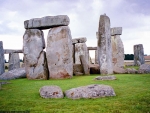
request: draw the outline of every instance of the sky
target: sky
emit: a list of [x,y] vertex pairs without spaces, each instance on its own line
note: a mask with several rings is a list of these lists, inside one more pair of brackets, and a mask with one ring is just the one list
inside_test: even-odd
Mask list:
[[[143,44],[144,50],[144,54],[150,55],[150,12],[150,0],[0,0],[0,41],[3,41],[3,49],[22,49],[23,45],[23,35],[25,32],[24,25],[24,21],[34,18],[40,18],[46,16],[66,15],[70,18],[70,22],[69,26],[71,31],[72,38],[86,37],[87,41],[86,43],[89,48],[89,46],[96,47],[97,45],[96,32],[98,31],[99,19],[101,15],[105,13],[110,19],[111,27],[122,27],[123,31],[122,32],[121,38],[123,42],[125,54],[133,54],[133,46],[137,44]],[[44,30],[44,35],[46,41],[47,39],[48,30]],[[94,57],[94,52],[91,52],[91,57]]]

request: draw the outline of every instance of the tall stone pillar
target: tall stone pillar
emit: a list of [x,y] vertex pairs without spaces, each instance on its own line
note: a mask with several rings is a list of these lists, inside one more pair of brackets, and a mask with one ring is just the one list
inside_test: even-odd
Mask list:
[[0,75],[4,73],[5,71],[4,64],[5,66],[4,53],[3,46],[3,42],[1,40],[0,42]]
[[47,37],[47,43],[46,54],[48,65],[48,66],[50,73],[50,78],[54,79],[58,79],[71,78],[73,75],[73,65],[72,48],[72,38],[70,30],[71,29],[67,26],[62,26],[58,27],[55,27],[50,29]]
[[98,46],[97,44],[98,48],[97,46],[98,51],[99,61],[100,68],[100,72],[102,75],[106,75],[113,74],[112,58],[112,50],[111,41],[110,26],[110,21],[109,17],[105,15],[101,15],[100,17],[99,24],[98,35],[97,33],[98,37]]
[[11,70],[20,68],[20,64],[19,53],[9,53],[9,72]]
[[144,56],[144,52],[143,45],[141,44],[137,44],[139,45],[134,45],[134,65],[138,65],[138,61],[142,64],[146,63],[145,62]]
[[112,50],[112,60],[113,66],[120,67],[120,68],[124,67],[124,46],[122,41],[120,37],[120,36],[122,33],[122,27],[113,27],[115,28],[111,28],[111,36]]
[[95,64],[96,64],[100,63],[98,61],[98,52],[99,51],[95,50]]
[[23,48],[25,68],[26,70],[28,80],[29,79],[48,79],[48,72],[46,59],[46,55],[44,51],[43,50],[45,47],[45,43],[43,31],[36,29],[27,29],[25,32],[25,33],[23,37]]

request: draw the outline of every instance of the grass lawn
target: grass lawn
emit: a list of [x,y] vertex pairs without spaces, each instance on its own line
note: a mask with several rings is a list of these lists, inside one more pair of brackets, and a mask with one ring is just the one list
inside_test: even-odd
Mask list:
[[[31,80],[23,79],[9,80],[11,81],[8,81],[12,83],[3,85],[1,90],[0,91],[0,111],[29,111],[32,113],[38,112],[39,113],[150,113],[150,74],[116,74],[117,80],[111,81],[95,81],[92,79],[99,75],[83,76],[75,76],[71,79],[59,80]],[[61,87],[63,91],[67,90],[74,87],[85,86],[83,85],[88,85],[91,84],[102,84],[109,85],[113,87],[117,96],[115,97],[110,97],[94,99],[81,99],[77,100],[67,99],[66,97],[62,99],[45,99],[41,98],[39,94],[39,90],[42,86],[47,85],[57,85]]]

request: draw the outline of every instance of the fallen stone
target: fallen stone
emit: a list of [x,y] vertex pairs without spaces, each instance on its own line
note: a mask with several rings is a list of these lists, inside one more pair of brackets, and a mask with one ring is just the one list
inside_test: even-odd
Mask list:
[[47,29],[60,26],[68,26],[70,21],[69,17],[66,15],[59,15],[57,16],[48,16],[40,18],[35,18],[28,20],[24,21],[24,28],[27,29],[38,29],[42,30],[43,29]]
[[20,68],[16,69],[6,72],[1,75],[0,76],[0,80],[8,80],[20,78],[25,78],[26,77],[26,73],[25,68]]
[[72,39],[72,43],[76,44],[77,43],[84,43],[88,40],[87,39],[86,37],[82,37],[80,38],[76,38]]
[[65,94],[67,98],[75,99],[86,98],[98,98],[110,96],[116,96],[116,95],[112,87],[107,85],[103,85],[93,84],[91,85],[83,86],[75,88],[73,88],[69,90],[65,91]]
[[150,64],[142,64],[139,69],[138,72],[140,74],[145,74],[143,73],[147,74],[150,73]]
[[76,44],[75,45],[75,64],[81,64],[80,57],[80,55],[84,55],[85,57],[85,61],[88,63],[89,62],[88,57],[88,52],[87,47],[85,43],[78,43]]
[[138,61],[142,64],[146,63],[145,62],[144,55],[144,49],[142,44],[137,44],[139,45],[134,45],[134,65],[138,65]]
[[111,28],[111,36],[117,35],[121,35],[122,33],[122,27],[113,27],[115,28]]
[[47,43],[46,54],[48,65],[49,70],[50,74],[49,78],[54,79],[58,79],[71,78],[73,75],[73,66],[72,49],[72,38],[70,30],[71,29],[67,26],[60,26],[62,27],[57,27],[50,29],[47,38]]
[[19,53],[10,53],[9,56],[9,68],[8,69],[9,71],[15,69],[20,68],[20,62]]
[[40,88],[39,92],[41,97],[44,98],[63,98],[64,96],[62,91],[60,87],[58,86],[53,86],[55,85],[51,86],[44,86],[41,88]]
[[89,66],[90,70],[90,74],[100,74],[100,68],[98,64],[90,64]]
[[132,68],[126,68],[125,72],[126,70],[126,74],[137,74],[138,72],[136,69]]
[[114,74],[125,74],[126,72],[127,71],[123,68],[119,68],[121,67],[114,66],[113,69]]
[[100,72],[102,75],[106,75],[113,74],[112,56],[112,47],[111,42],[110,27],[110,21],[109,17],[105,15],[101,15],[100,18],[99,23],[98,34],[97,32],[98,38],[98,46],[97,46],[99,61],[100,68]]
[[0,75],[4,73],[5,71],[4,64],[5,66],[4,56],[3,43],[4,42],[0,41]]
[[113,75],[109,75],[111,76],[99,76],[93,79],[96,80],[116,80],[116,77]]

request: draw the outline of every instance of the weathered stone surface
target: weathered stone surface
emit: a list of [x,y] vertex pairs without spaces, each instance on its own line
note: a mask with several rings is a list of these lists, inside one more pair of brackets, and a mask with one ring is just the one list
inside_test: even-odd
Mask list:
[[95,64],[99,64],[98,57],[98,52],[99,51],[95,50]]
[[70,30],[68,26],[60,26],[62,27],[57,27],[50,29],[47,38],[47,44],[46,53],[49,71],[50,73],[50,78],[54,79],[58,79],[71,78],[73,74],[73,66],[72,49],[72,39]]
[[84,55],[80,55],[81,66],[82,64],[84,74],[86,75],[91,74],[89,72],[90,70],[88,64],[85,59],[85,56]]
[[141,44],[137,44],[139,45],[134,45],[134,65],[138,65],[137,61],[138,61],[142,64],[146,63],[145,62],[144,56],[144,52],[143,45]]
[[77,87],[78,88],[73,88],[69,90],[65,91],[66,98],[67,97],[73,99],[88,98],[98,98],[110,96],[116,96],[116,95],[112,87],[107,85],[102,85],[92,84],[92,85]]
[[97,47],[87,47],[89,51],[90,50],[97,50]]
[[28,20],[24,21],[24,28],[27,29],[47,29],[60,26],[65,26],[69,25],[70,20],[68,16],[66,15],[59,15],[57,16],[48,16],[40,18],[35,18]]
[[20,78],[25,78],[26,77],[26,73],[25,68],[20,68],[16,69],[6,72],[1,75],[0,76],[0,80],[8,80]]
[[51,86],[44,86],[41,88],[40,88],[39,92],[41,97],[44,98],[63,98],[64,96],[62,91],[60,87],[59,86],[55,86],[53,85]]
[[111,36],[117,35],[121,35],[122,33],[122,27],[113,27],[115,28],[111,28]]
[[4,56],[3,43],[4,42],[0,41],[0,75],[4,73],[5,71],[4,67],[5,61],[4,60]]
[[109,75],[111,76],[99,76],[93,79],[96,80],[116,80],[116,77],[113,75]]
[[124,71],[126,71],[126,74],[137,74],[138,72],[136,69],[132,68],[128,68]]
[[109,17],[105,15],[101,15],[100,17],[98,33],[97,32],[98,38],[98,47],[97,45],[99,59],[100,71],[100,72],[102,75],[106,75],[113,74],[112,58],[112,49],[111,42],[110,27],[110,21]]
[[138,73],[142,74],[147,73],[145,74],[150,73],[150,64],[142,64],[139,69],[138,72]]
[[126,73],[126,70],[125,69],[120,67],[114,66],[113,69],[114,74],[122,74]]
[[79,43],[84,43],[88,40],[87,39],[86,37],[82,37],[80,38],[76,38],[72,39],[72,43],[74,44]]
[[10,53],[9,56],[9,68],[8,69],[9,71],[15,69],[20,68],[20,61],[19,54],[17,53]]
[[79,75],[77,74],[82,75],[83,75],[83,66],[80,64],[73,64],[73,74],[75,75]]
[[16,50],[8,49],[4,49],[4,54],[15,53],[23,53],[23,50],[19,49],[21,50]]
[[44,79],[44,80],[48,79],[49,75],[48,68],[46,60],[46,53],[43,51],[42,51],[39,57],[37,64],[34,66],[29,66],[28,64],[24,64],[26,65],[27,77],[29,79]]
[[42,31],[37,29],[27,29],[23,37],[23,44],[24,60],[25,66],[27,74],[27,78],[30,79],[47,79],[48,75],[48,71],[46,63],[45,52],[43,52],[43,50],[45,47],[45,43],[44,36]]
[[100,68],[98,64],[91,64],[89,65],[90,69],[90,74],[100,74]]
[[75,64],[81,64],[80,57],[80,55],[84,55],[85,57],[86,62],[88,63],[88,52],[87,47],[85,43],[78,43],[76,44],[75,45]]
[[113,66],[116,66],[122,68],[120,67],[124,67],[124,46],[122,41],[120,37],[120,35],[114,35],[116,36],[111,36],[112,50],[112,60]]

